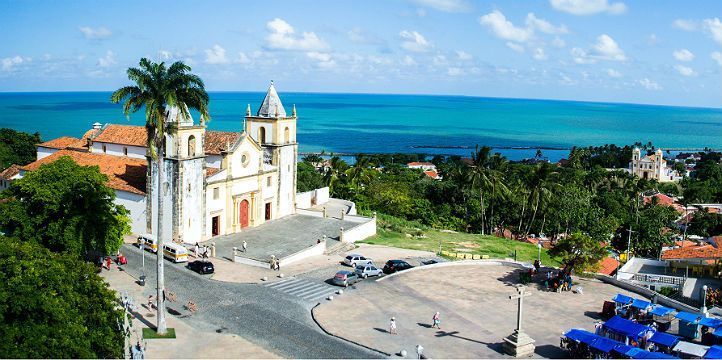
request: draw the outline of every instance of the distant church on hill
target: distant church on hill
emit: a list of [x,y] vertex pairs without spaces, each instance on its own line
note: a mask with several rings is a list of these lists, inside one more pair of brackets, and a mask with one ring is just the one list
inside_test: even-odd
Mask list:
[[[288,116],[272,82],[255,116],[248,104],[243,132],[208,131],[202,119],[197,125],[191,117],[184,117],[178,109],[168,108],[168,121],[174,124],[167,136],[165,161],[167,186],[161,201],[166,219],[173,219],[164,223],[164,234],[172,234],[172,238],[187,243],[195,243],[215,236],[232,233],[295,213],[298,146],[296,140],[296,106]],[[81,165],[96,165],[109,178],[108,185],[116,191],[116,202],[130,210],[133,233],[153,233],[159,205],[155,195],[158,190],[156,163],[149,160],[146,154],[147,135],[144,126],[134,126],[96,123],[82,138],[62,137],[37,145],[37,161],[20,167],[14,178],[19,178],[43,164],[52,162],[63,156],[69,156]]]

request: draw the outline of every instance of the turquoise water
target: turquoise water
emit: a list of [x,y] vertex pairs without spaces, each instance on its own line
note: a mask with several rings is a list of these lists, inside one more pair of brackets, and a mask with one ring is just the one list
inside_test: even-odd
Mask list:
[[[414,152],[468,155],[475,144],[491,146],[514,160],[533,156],[538,147],[552,161],[568,154],[568,148],[575,145],[629,144],[650,141],[661,148],[722,148],[722,110],[717,109],[602,103],[450,96],[296,93],[285,93],[281,91],[280,95],[288,114],[295,103],[298,111],[298,139],[301,152],[321,151],[343,153],[374,152]],[[98,92],[72,93],[0,93],[0,126],[31,132],[39,131],[44,140],[66,135],[80,137],[94,122],[142,125],[144,120],[141,112],[126,120],[119,105],[111,104],[108,100],[110,93]],[[250,103],[254,112],[263,100],[264,92],[216,92],[210,94],[211,121],[208,125],[211,130],[241,131],[246,107]]]

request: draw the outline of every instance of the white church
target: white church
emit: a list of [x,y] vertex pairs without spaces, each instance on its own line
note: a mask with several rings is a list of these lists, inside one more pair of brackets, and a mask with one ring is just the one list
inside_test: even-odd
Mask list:
[[[167,136],[165,164],[167,185],[162,202],[166,221],[164,231],[177,241],[195,243],[216,236],[238,232],[296,212],[296,176],[298,149],[296,138],[296,106],[288,116],[272,82],[265,97],[255,115],[248,104],[243,132],[208,131],[202,119],[198,124],[175,109],[168,110],[168,121],[174,124]],[[96,123],[81,138],[63,137],[37,145],[37,161],[20,167],[14,178],[18,178],[44,164],[52,162],[63,156],[69,156],[80,165],[96,165],[109,179],[107,185],[116,190],[116,202],[130,210],[133,233],[156,233],[154,229],[158,206],[155,162],[150,161],[146,155],[146,129],[142,126],[134,126]]]

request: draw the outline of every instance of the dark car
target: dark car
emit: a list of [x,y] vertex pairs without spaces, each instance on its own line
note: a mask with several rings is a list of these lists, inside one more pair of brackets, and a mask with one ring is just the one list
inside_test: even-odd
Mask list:
[[406,262],[402,260],[391,260],[387,261],[382,271],[386,274],[392,274],[392,273],[408,269],[413,268],[413,266]]
[[209,261],[198,260],[189,263],[188,266],[189,269],[196,272],[200,274],[213,274],[214,272],[214,264]]

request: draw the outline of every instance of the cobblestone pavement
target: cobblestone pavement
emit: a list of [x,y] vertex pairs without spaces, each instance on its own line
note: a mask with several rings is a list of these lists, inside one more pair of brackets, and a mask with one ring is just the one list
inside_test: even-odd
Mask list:
[[[314,310],[316,319],[326,331],[350,340],[393,354],[404,348],[411,355],[418,343],[425,348],[424,354],[432,358],[497,358],[508,357],[501,352],[502,339],[515,329],[517,301],[507,298],[516,291],[513,286],[519,278],[516,268],[498,265],[462,265],[424,269],[400,274],[375,283],[361,282],[357,291],[350,291],[332,302],[325,302]],[[562,332],[574,327],[592,330],[604,302],[618,293],[630,293],[599,281],[575,278],[575,282],[584,288],[583,294],[547,292],[532,284],[527,287],[532,295],[524,300],[523,330],[536,340],[536,357],[558,358],[568,356],[558,345]],[[391,335],[387,331],[391,316],[397,317],[398,335]],[[432,317],[437,310],[441,313],[441,329],[431,329]]]
[[[310,314],[310,303],[304,302],[299,298],[290,296],[279,296],[279,291],[258,284],[243,284],[215,281],[186,269],[183,264],[174,264],[166,262],[165,270],[166,288],[177,296],[177,302],[168,303],[168,311],[198,330],[237,335],[257,345],[282,357],[297,358],[379,358],[380,354],[327,335],[321,331],[313,321]],[[128,257],[127,273],[136,278],[140,275],[141,253],[139,249],[129,245],[124,245],[122,252]],[[147,281],[145,293],[150,294],[154,292],[155,278],[155,254],[145,253]],[[190,300],[197,304],[198,311],[192,315],[182,307]]]

